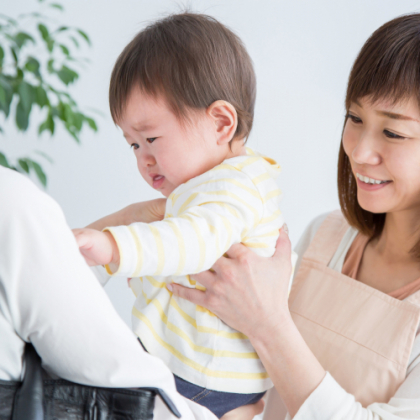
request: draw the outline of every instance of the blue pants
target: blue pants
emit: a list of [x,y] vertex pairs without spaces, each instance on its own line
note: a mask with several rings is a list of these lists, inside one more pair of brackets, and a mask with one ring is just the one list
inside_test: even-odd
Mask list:
[[188,382],[175,375],[174,374],[177,389],[180,394],[189,399],[207,408],[215,414],[219,418],[229,411],[244,405],[255,403],[261,399],[266,392],[249,394],[240,394],[216,391],[203,388]]

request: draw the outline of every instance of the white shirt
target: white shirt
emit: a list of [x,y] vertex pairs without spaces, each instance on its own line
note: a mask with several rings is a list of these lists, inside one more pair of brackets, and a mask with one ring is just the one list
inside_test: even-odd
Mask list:
[[[406,378],[397,391],[388,403],[374,403],[365,408],[340,386],[328,372],[323,380],[302,405],[292,420],[383,420],[420,419],[420,335],[418,330],[412,349],[407,370]],[[341,272],[346,254],[358,232],[351,227],[345,234],[328,267]],[[304,232],[295,250],[299,256],[296,269],[297,273],[302,257],[327,215],[327,213],[315,219]],[[286,410],[274,387],[270,392],[263,420],[277,420],[285,418]],[[285,419],[290,419],[288,413]]]
[[[173,376],[163,362],[143,351],[136,338],[117,314],[102,288],[80,254],[73,236],[57,203],[36,187],[26,177],[0,166],[0,379],[14,381],[22,380],[22,359],[25,342],[32,342],[41,358],[45,369],[52,374],[77,383],[106,387],[156,387],[165,390],[181,413],[183,419],[217,419],[210,411],[182,397],[176,392]],[[167,409],[160,399],[156,397],[155,420],[175,418]]]

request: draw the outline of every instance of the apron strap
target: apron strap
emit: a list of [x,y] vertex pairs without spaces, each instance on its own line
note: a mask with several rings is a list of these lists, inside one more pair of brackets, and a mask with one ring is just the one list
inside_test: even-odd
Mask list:
[[339,209],[330,213],[326,218],[316,233],[314,238],[311,242],[304,256],[306,259],[318,262],[326,266],[327,266],[333,257],[344,235],[349,228],[350,227]]

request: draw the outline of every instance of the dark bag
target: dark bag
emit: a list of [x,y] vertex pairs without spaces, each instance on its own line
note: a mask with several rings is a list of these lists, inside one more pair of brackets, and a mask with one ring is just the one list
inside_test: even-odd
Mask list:
[[[31,344],[27,344],[25,350],[26,373],[23,381],[19,387],[15,386],[13,409],[11,417],[3,417],[0,409],[0,419],[21,420],[147,420],[153,419],[153,413],[155,396],[159,395],[167,407],[176,417],[181,418],[180,414],[173,403],[163,390],[156,388],[146,388],[136,389],[91,387],[73,383],[62,379],[57,380],[45,378],[46,374],[42,369],[40,358]],[[10,392],[6,385],[2,393]]]

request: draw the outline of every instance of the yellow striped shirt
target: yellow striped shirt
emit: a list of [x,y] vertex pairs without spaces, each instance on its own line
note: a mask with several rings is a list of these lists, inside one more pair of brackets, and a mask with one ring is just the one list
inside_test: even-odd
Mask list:
[[209,269],[233,244],[242,242],[259,255],[269,257],[274,253],[275,245],[283,219],[278,205],[281,195],[275,179],[280,171],[279,165],[271,159],[264,157],[247,148],[247,155],[228,159],[211,170],[179,186],[168,198],[164,220],[148,224],[143,223],[107,228],[115,238],[120,252],[120,267],[114,275],[132,277],[130,284],[136,296],[132,317],[133,329],[150,353],[161,358],[176,375],[199,386],[223,392],[254,393],[267,390],[272,384],[262,364],[246,336],[232,329],[206,309],[174,296],[165,287],[167,283],[174,282],[193,288],[204,289],[201,285],[193,281],[188,275]]

